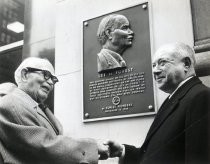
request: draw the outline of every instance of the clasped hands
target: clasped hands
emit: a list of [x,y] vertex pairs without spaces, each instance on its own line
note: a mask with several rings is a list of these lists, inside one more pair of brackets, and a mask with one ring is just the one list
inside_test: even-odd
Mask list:
[[124,149],[124,145],[118,143],[118,142],[111,140],[105,142],[101,143],[103,142],[98,142],[98,148],[99,160],[105,160],[109,158],[120,157],[122,156]]

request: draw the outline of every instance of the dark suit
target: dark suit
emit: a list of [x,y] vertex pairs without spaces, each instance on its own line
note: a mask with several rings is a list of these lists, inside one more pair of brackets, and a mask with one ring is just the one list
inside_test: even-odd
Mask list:
[[203,85],[197,77],[194,77],[188,81],[181,86],[169,100],[167,99],[160,108],[141,148],[136,148],[129,145],[125,145],[125,164],[176,164],[210,164],[210,89]]
[[0,151],[5,163],[20,164],[70,164],[87,163],[96,164],[98,161],[98,151],[96,143],[91,140],[87,139],[76,140],[66,136],[62,135],[62,128],[59,122],[48,108],[43,111],[39,108],[36,102],[29,96],[24,92],[16,88],[12,93],[5,96],[0,99]]

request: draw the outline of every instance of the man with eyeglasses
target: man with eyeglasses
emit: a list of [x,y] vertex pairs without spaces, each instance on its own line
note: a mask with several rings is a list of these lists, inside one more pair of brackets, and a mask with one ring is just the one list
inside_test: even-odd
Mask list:
[[75,164],[80,163],[85,164],[89,163],[94,164],[98,163],[98,158],[103,159],[107,158],[108,154],[108,147],[100,143],[93,139],[74,139],[63,135],[62,126],[49,109],[45,107],[42,110],[39,104],[43,104],[54,87],[55,83],[58,82],[58,78],[54,74],[54,68],[48,60],[34,57],[31,57],[24,60],[20,65],[15,72],[15,79],[18,87],[15,90],[1,98],[0,103],[0,153],[1,153],[5,163],[20,164]]

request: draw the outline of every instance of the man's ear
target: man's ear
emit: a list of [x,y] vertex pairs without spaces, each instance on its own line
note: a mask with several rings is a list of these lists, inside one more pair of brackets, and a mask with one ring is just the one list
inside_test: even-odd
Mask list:
[[108,28],[105,32],[106,35],[108,39],[112,39],[111,32],[110,28],[109,30]]
[[28,79],[28,75],[27,68],[26,70],[25,68],[21,70],[21,77],[22,81],[26,81]]
[[184,60],[183,63],[184,61],[184,65],[186,69],[189,69],[190,68],[192,63],[191,62],[190,58],[188,57],[186,57],[182,60]]

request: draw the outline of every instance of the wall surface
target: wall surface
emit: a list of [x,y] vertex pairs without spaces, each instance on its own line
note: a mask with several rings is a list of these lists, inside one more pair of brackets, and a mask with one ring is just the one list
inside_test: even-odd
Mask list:
[[[146,1],[138,0],[105,0],[57,0],[56,5],[56,17],[55,50],[55,61],[56,73],[58,76],[60,81],[55,88],[55,114],[61,121],[64,127],[65,134],[74,137],[91,137],[105,140],[110,138],[118,141],[122,143],[131,144],[138,146],[141,146],[145,138],[147,132],[155,116],[150,116],[112,120],[101,121],[88,123],[83,123],[82,118],[83,114],[82,99],[82,54],[83,50],[82,43],[82,22],[85,20],[135,5],[140,4]],[[160,46],[169,42],[181,41],[193,46],[193,39],[191,13],[189,0],[153,0],[149,1],[150,5],[150,16],[151,37],[152,53]],[[157,104],[159,107],[167,95],[159,91],[156,92]],[[117,163],[116,159],[100,162],[103,163]]]
[[54,65],[54,59],[55,39],[55,26],[56,26],[55,22],[56,22],[55,17],[56,13],[55,10],[56,4],[56,0],[26,0],[25,7],[25,22],[24,41],[23,56],[24,58],[28,56],[36,56],[47,57]]
[[[24,35],[23,58],[23,59],[29,56],[47,58],[54,66],[55,54],[55,21],[56,23],[55,16],[56,12],[55,11],[56,4],[56,0],[26,0],[25,3],[25,9],[24,22],[25,26]],[[51,93],[48,98],[46,102],[52,111],[54,108],[54,93]]]

